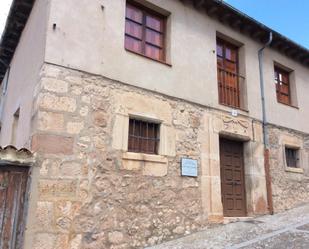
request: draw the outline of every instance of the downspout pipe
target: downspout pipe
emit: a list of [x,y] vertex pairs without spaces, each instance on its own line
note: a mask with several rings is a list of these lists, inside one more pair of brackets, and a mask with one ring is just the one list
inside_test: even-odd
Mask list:
[[268,209],[270,214],[274,214],[273,203],[272,193],[271,178],[270,170],[269,149],[268,127],[267,124],[266,104],[265,97],[265,89],[264,76],[263,65],[264,51],[266,47],[270,46],[270,45],[273,40],[273,34],[271,31],[269,35],[269,40],[264,45],[258,52],[259,67],[260,81],[261,98],[262,108],[262,118],[263,132],[264,154],[264,165],[265,171],[266,185],[267,197]]
[[264,49],[270,45],[273,39],[273,34],[271,31],[269,35],[269,39],[267,42],[258,52],[259,66],[260,82],[261,96],[262,108],[262,112],[263,132],[263,138],[265,149],[269,149],[268,133],[267,126],[267,116],[266,112],[265,93],[264,74],[263,69],[263,65]]

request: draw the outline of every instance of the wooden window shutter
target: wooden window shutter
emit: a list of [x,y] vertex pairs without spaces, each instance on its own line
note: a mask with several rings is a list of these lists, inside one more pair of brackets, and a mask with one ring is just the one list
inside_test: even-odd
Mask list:
[[237,108],[240,108],[240,78],[238,72],[238,48],[235,46],[227,42],[217,38],[217,67],[218,83],[219,99],[219,103],[225,105]]
[[276,89],[277,101],[284,104],[289,105],[291,105],[290,84],[290,79],[289,81],[290,75],[290,73],[278,67],[275,67],[275,81]]

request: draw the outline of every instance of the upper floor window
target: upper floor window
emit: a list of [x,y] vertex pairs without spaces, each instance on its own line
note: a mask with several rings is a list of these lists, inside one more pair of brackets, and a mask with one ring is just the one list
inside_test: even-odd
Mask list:
[[125,48],[128,50],[150,58],[156,60],[161,61],[165,61],[165,44],[164,40],[165,36],[165,29],[166,17],[163,16],[153,11],[139,5],[131,3],[127,3],[126,8],[126,14],[125,37]]
[[239,64],[238,47],[232,44],[221,39],[217,39],[217,67],[218,81],[219,99],[219,103],[225,105],[237,108],[240,108],[240,102],[241,104],[240,95],[241,89],[240,82],[242,78],[239,75]]
[[275,67],[275,81],[276,87],[277,101],[284,104],[290,105],[292,104],[291,102],[290,77],[290,73],[287,71],[283,69],[276,66]]
[[159,144],[160,139],[159,136],[159,130],[160,124],[134,119],[133,118],[129,120],[129,132],[128,151],[132,152],[141,153],[154,154],[158,154]]

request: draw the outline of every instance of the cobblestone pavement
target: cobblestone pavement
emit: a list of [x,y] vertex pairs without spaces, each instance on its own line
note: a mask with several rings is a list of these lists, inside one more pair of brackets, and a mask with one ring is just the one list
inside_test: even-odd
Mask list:
[[285,212],[271,216],[269,215],[243,221],[231,223],[224,225],[219,225],[209,229],[157,246],[149,248],[147,249],[217,249],[221,248],[230,249],[240,249],[238,248],[251,249],[309,249],[309,204],[308,204]]

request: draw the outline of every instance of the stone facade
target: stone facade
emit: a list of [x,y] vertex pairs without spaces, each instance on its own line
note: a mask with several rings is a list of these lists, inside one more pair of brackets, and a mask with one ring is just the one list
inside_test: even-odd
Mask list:
[[[270,150],[270,160],[272,181],[274,208],[276,212],[284,210],[308,202],[309,198],[309,159],[308,161],[309,150],[308,135],[291,130],[286,129],[281,127],[271,126],[269,130]],[[285,153],[284,151],[286,146],[300,150],[299,151],[299,168],[290,168],[286,166]]]
[[[267,210],[261,123],[242,115],[234,118],[226,112],[211,109],[130,86],[101,77],[46,64],[42,69],[40,83],[37,87],[33,105],[32,148],[36,153],[40,168],[36,183],[38,192],[32,195],[30,202],[36,202],[36,216],[31,223],[32,227],[26,234],[26,244],[31,248],[60,249],[121,248],[139,248],[160,243],[207,227],[210,222],[223,222],[221,195],[219,145],[219,137],[223,136],[245,141],[245,173],[248,215],[266,214]],[[160,144],[159,155],[136,154],[127,152],[128,122],[130,115],[138,116],[160,121]],[[197,178],[181,177],[180,170],[180,161],[183,156],[198,160],[199,173]]]
[[[197,138],[201,125],[202,109],[196,106],[190,106],[178,101],[168,101],[162,97],[140,90],[124,86],[109,80],[56,67],[46,66],[43,70],[34,112],[34,123],[36,127],[33,132],[32,145],[42,163],[38,188],[34,243],[34,248],[62,248],[137,248],[158,243],[199,229],[208,223],[202,209],[200,183],[200,178],[179,178],[179,163],[181,155],[189,155],[200,161],[201,145]],[[117,147],[117,135],[112,136],[121,118],[121,109],[126,102],[129,107],[135,105],[158,109],[153,112],[163,112],[167,130],[173,126],[178,138],[173,145],[173,153],[168,151],[172,142],[168,142],[165,155],[160,158],[132,159],[132,155],[120,149],[113,149],[113,145]],[[144,96],[145,103],[137,104],[139,94]],[[122,103],[116,100],[122,96]],[[183,141],[190,141],[184,146]]]

